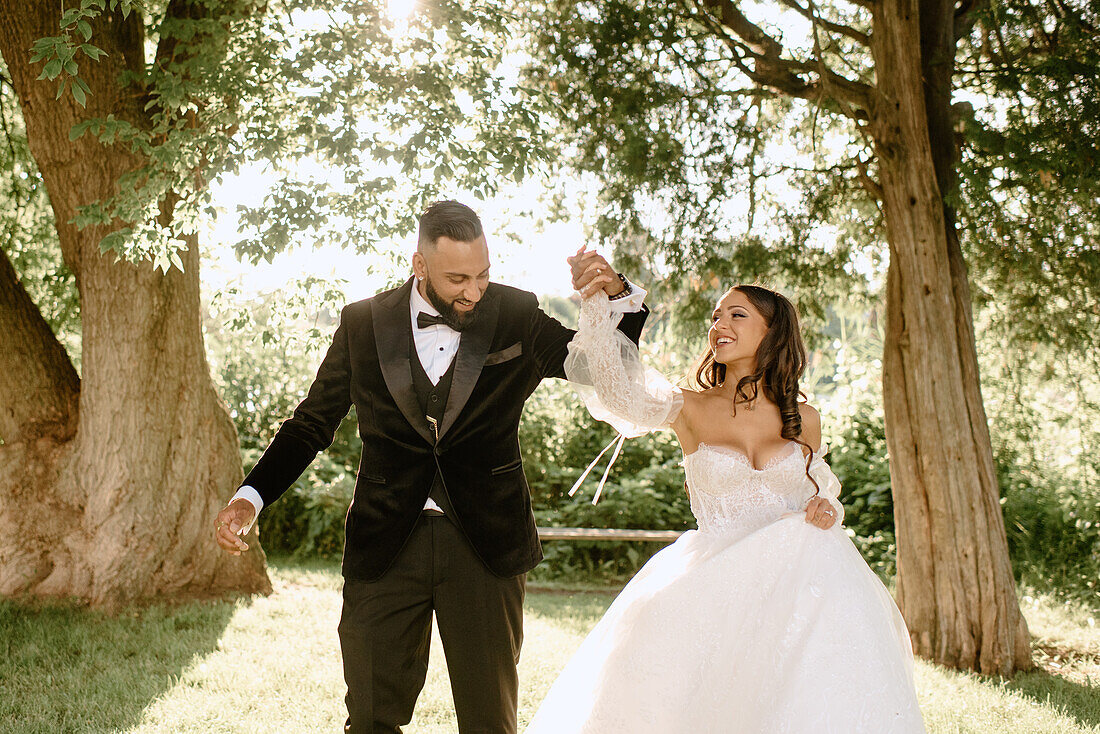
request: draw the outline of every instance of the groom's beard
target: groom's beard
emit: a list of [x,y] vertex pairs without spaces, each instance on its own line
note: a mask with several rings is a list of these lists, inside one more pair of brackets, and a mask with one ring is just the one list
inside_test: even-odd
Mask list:
[[448,303],[434,288],[430,276],[426,275],[424,280],[427,299],[439,312],[446,325],[458,332],[461,332],[471,327],[476,321],[479,312],[477,303],[469,312],[461,313],[454,308],[454,301]]

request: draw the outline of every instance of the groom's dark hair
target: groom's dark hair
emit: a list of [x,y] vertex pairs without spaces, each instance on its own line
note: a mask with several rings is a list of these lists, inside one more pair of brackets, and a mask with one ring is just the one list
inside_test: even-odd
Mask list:
[[470,207],[452,200],[434,202],[419,218],[418,250],[434,247],[438,239],[444,236],[460,242],[471,242],[484,234],[479,217]]

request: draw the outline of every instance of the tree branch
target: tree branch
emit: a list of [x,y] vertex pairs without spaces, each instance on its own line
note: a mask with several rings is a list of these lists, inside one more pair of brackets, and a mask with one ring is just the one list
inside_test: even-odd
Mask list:
[[955,40],[957,42],[970,34],[981,11],[988,7],[989,0],[960,0],[954,11]]
[[4,443],[32,440],[46,436],[67,441],[76,433],[80,380],[68,356],[26,291],[6,253],[0,247],[0,333],[4,334],[4,353],[0,357],[0,436]]
[[823,28],[828,31],[843,35],[865,46],[870,47],[870,36],[846,25],[825,19],[808,7],[804,7],[795,0],[778,0],[781,4],[794,10],[814,24]]
[[858,176],[860,182],[866,191],[877,201],[882,201],[884,197],[884,192],[881,184],[872,177],[868,172],[866,162],[857,156],[856,161]]
[[[871,85],[849,79],[828,69],[820,59],[815,63],[782,58],[783,49],[781,44],[748,19],[731,0],[695,0],[701,4],[704,19],[713,25],[721,38],[734,53],[733,61],[743,73],[755,83],[797,98],[819,100],[825,91],[831,97],[849,105],[843,112],[857,121],[867,119],[873,92]],[[807,73],[817,75],[817,80],[806,80]],[[753,60],[752,66],[746,63],[746,58]]]

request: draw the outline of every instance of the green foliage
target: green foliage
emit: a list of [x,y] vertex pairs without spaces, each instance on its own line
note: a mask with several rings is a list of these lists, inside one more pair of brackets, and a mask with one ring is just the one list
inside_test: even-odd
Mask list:
[[81,0],[79,6],[64,8],[59,23],[60,35],[37,39],[31,49],[30,64],[42,63],[42,70],[36,80],[59,80],[56,99],[61,99],[67,86],[75,102],[84,108],[90,89],[86,82],[80,78],[78,59],[82,56],[93,62],[97,61],[107,53],[90,43],[93,33],[91,24],[107,10],[120,12],[125,19],[134,7],[142,8],[139,3],[128,0]]
[[[240,438],[243,465],[248,469],[257,461],[278,428],[305,395],[335,324],[333,298],[342,297],[328,285],[308,278],[295,290],[270,294],[263,303],[236,304],[234,292],[224,292],[214,299],[207,323],[207,339],[216,384],[229,407]],[[354,407],[338,429],[332,445],[317,458],[281,499],[264,508],[260,521],[262,544],[269,551],[299,555],[338,556],[342,552],[344,519],[354,491],[354,480],[361,450]]]
[[[354,493],[356,457],[351,468],[341,460],[348,450],[358,450],[360,444],[356,436],[353,410],[353,417],[345,421],[333,447],[318,456],[303,474],[279,500],[263,510],[260,521],[261,539],[265,551],[301,557],[339,558],[343,551],[345,518]],[[261,454],[257,451],[242,451],[242,458],[246,467],[252,466]]]
[[892,498],[881,389],[881,359],[883,339],[880,307],[864,309],[859,302],[832,308],[817,340],[819,348],[813,352],[802,383],[810,404],[819,409],[823,417],[823,443],[830,448],[826,458],[843,487],[840,498],[845,508],[845,524],[853,541],[872,568],[886,581],[894,575],[896,552]]
[[1100,353],[1096,337],[1100,330],[1100,210],[1096,205],[1100,192],[1097,164],[1100,160],[1100,47],[1100,3],[1091,0],[1062,6],[1057,14],[1040,12],[1027,0],[999,0],[983,7],[980,22],[985,32],[964,44],[960,82],[974,94],[975,104],[957,103],[962,146],[960,234],[970,260],[982,266],[971,270],[976,304],[986,312],[985,328],[994,331],[1018,370],[1026,371],[1050,352],[1035,353],[1035,345],[1049,345],[1057,354],[1088,365],[1093,373],[1100,372]]
[[[664,295],[681,299],[681,310],[698,315],[726,285],[760,279],[788,288],[805,315],[821,321],[827,306],[842,299],[879,297],[888,254],[883,216],[873,195],[877,161],[864,133],[829,96],[827,83],[820,101],[801,100],[750,80],[751,54],[700,9],[702,3],[556,0],[537,7],[529,21],[533,62],[526,71],[531,82],[554,92],[559,133],[551,139],[561,167],[599,180],[597,236],[668,280]],[[1100,265],[1096,122],[1100,108],[1100,6],[1093,0],[1050,8],[1027,0],[999,0],[960,11],[954,88],[957,142],[962,148],[960,188],[943,193],[959,217],[961,243],[970,263],[975,305],[989,313],[992,327],[1017,346],[1036,341],[1053,344],[1100,371]],[[737,8],[784,43],[783,57],[802,63],[800,75],[811,79],[819,61],[859,82],[873,83],[874,60],[866,48],[837,33],[820,33],[814,42],[802,36],[806,24],[782,26],[785,3],[765,3]],[[873,31],[869,14],[849,3],[814,4],[821,16],[864,34]]]
[[845,510],[845,525],[864,558],[880,577],[887,579],[893,576],[896,570],[896,546],[890,477],[882,409],[880,401],[865,399],[853,407],[845,422],[834,433],[828,459],[843,488],[841,497]]
[[[617,1],[594,3],[561,0],[538,7],[528,20],[535,62],[525,70],[533,84],[553,91],[559,127],[551,141],[558,165],[598,181],[596,236],[617,248],[617,255],[636,259],[675,282],[673,293],[710,303],[712,281],[722,286],[762,279],[783,281],[808,293],[860,290],[852,259],[881,243],[863,236],[866,227],[845,227],[844,222],[879,216],[858,182],[860,168],[851,160],[863,146],[858,134],[831,109],[822,109],[749,84],[706,15],[691,3]],[[828,223],[853,236],[832,236],[832,229],[822,233],[821,203],[793,201],[787,183],[792,176],[815,174],[813,191],[844,191],[848,216],[835,217]],[[806,301],[805,312],[820,314],[815,301]]]
[[[679,449],[675,447],[675,454],[661,463],[659,454],[652,458],[650,465],[633,475],[626,475],[616,467],[617,481],[606,483],[597,505],[584,501],[591,496],[599,477],[590,477],[588,489],[555,508],[543,507],[536,509],[536,518],[541,526],[610,528],[633,528],[659,530],[688,530],[696,527],[686,493]],[[578,541],[544,541],[545,561],[531,573],[535,580],[621,580],[631,577],[664,543],[643,541]]]
[[[502,180],[521,180],[546,160],[540,125],[541,93],[513,82],[506,61],[515,18],[501,0],[470,3],[440,2],[421,7],[405,22],[385,14],[386,0],[283,0],[258,6],[251,0],[201,1],[180,16],[134,4],[157,51],[140,72],[129,74],[120,82],[147,100],[148,120],[136,122],[109,115],[85,120],[71,130],[72,140],[90,134],[106,146],[120,146],[140,156],[145,164],[123,176],[113,197],[81,208],[74,222],[79,226],[123,222],[101,242],[101,249],[165,269],[182,266],[177,252],[213,212],[207,182],[255,163],[270,172],[270,189],[264,203],[241,212],[245,234],[237,252],[255,262],[272,257],[292,243],[307,247],[320,239],[369,252],[381,240],[411,231],[415,212],[457,185],[484,198],[494,194]],[[75,61],[80,54],[96,59],[98,50],[86,41],[87,21],[107,12],[102,0],[85,0],[62,18],[61,35],[39,40],[32,55],[47,78],[65,80],[79,103],[87,91]],[[130,2],[111,0],[110,11],[130,12]]]
[[1014,570],[1025,584],[1044,592],[1081,599],[1092,605],[1100,595],[1100,459],[1095,449],[1100,445],[1100,379],[1071,356],[1042,344],[1033,345],[1031,361],[1039,369],[1018,370],[1021,358],[1004,345],[993,330],[979,338],[979,346],[986,356],[983,362],[983,391],[990,421],[994,452]]

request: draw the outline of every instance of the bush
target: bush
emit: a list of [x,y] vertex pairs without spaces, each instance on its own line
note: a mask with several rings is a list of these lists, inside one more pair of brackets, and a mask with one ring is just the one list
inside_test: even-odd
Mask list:
[[[596,506],[590,502],[611,452],[594,468],[573,498],[567,494],[584,469],[615,436],[614,429],[591,418],[570,387],[562,381],[545,382],[528,400],[521,426],[521,444],[537,522],[545,527],[631,528],[661,530],[686,530],[695,527],[685,490],[680,448],[670,433],[651,434],[626,441]],[[642,541],[548,541],[544,543],[545,561],[531,573],[533,579],[571,582],[596,580],[620,581],[635,573],[662,544]]]
[[[264,509],[261,519],[262,543],[266,551],[298,557],[311,556],[326,558],[339,557],[343,552],[345,518],[354,493],[355,474],[326,454],[320,454],[302,476],[280,499]],[[252,460],[258,459],[260,455],[254,454]]]
[[1095,488],[1077,485],[1054,466],[1036,467],[1010,445],[1003,445],[994,453],[1005,517],[1007,536],[1014,573],[1021,583],[1036,590],[1081,600],[1095,607],[1100,596],[1100,507]]
[[893,576],[896,569],[896,548],[891,487],[882,408],[870,400],[865,399],[855,404],[845,424],[835,427],[827,460],[842,485],[841,500],[845,509],[845,524],[854,542],[864,558],[876,573],[885,580]]
[[[324,336],[303,344],[297,338],[281,341],[272,334],[278,330],[264,319],[264,313],[262,308],[249,316],[260,321],[250,327],[226,328],[215,323],[207,323],[208,341],[216,381],[238,431],[243,465],[246,471],[252,467],[269,444],[275,432],[304,396],[323,354]],[[355,474],[360,455],[361,443],[358,437],[355,411],[353,407],[336,432],[333,444],[316,458],[303,474],[280,499],[264,508],[259,521],[262,544],[266,551],[297,556],[337,557],[342,554],[345,516],[353,494]]]

